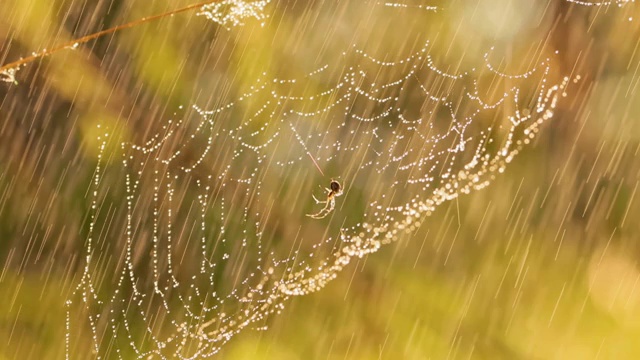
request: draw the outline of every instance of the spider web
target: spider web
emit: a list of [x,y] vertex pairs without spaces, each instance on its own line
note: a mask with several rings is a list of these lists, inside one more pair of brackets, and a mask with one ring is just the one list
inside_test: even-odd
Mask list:
[[[301,77],[284,79],[264,73],[242,96],[218,104],[192,107],[164,124],[163,129],[141,144],[122,143],[118,159],[105,155],[111,141],[110,129],[103,129],[101,152],[90,192],[91,204],[84,273],[68,306],[78,304],[85,310],[83,319],[67,318],[67,357],[72,345],[71,328],[87,327],[93,336],[93,350],[97,357],[185,359],[207,358],[219,352],[228,341],[245,329],[266,330],[269,318],[280,313],[290,298],[320,291],[352,262],[412,234],[441,204],[489,185],[537,135],[543,123],[551,118],[571,79],[565,77],[554,84],[550,59],[543,59],[524,73],[506,74],[492,64],[492,50],[485,54],[481,65],[455,74],[439,69],[427,41],[422,48],[394,61],[379,58],[356,47],[344,52],[341,64],[325,65]],[[340,182],[344,192],[324,219],[308,218],[321,209],[312,196],[324,201],[332,178]],[[123,239],[121,248],[111,252],[123,255],[115,262],[103,256],[109,238]],[[116,206],[113,199],[126,199],[123,209]]]
[[619,7],[621,7],[627,4],[631,3],[635,3],[635,0],[624,0],[602,1],[592,1],[572,0],[565,0],[568,2],[583,6],[611,6],[616,5]]

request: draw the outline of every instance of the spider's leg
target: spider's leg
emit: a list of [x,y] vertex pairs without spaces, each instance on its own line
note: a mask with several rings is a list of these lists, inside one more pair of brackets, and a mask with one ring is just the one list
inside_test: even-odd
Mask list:
[[325,207],[326,208],[328,213],[334,210],[335,206],[335,200],[336,199],[332,198],[331,199]]
[[323,213],[325,212],[321,210],[321,211],[315,214],[307,214],[307,216],[316,219],[321,219],[325,217],[327,215]]
[[326,217],[333,209],[335,205],[335,202],[332,197],[331,199],[326,202],[324,207],[321,211],[322,215],[323,213],[322,217]]
[[313,198],[317,205],[318,204],[325,204],[326,202],[327,201],[322,201],[317,199],[313,194],[312,196]]

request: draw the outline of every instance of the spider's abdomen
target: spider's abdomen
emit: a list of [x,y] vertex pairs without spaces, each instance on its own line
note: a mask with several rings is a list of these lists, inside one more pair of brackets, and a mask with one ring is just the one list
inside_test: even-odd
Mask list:
[[339,192],[341,189],[341,185],[336,181],[332,181],[330,184],[330,189],[335,193]]

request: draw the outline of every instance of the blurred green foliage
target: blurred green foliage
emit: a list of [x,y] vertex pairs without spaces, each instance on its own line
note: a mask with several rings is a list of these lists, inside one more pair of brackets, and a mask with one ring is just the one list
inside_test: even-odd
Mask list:
[[[97,159],[97,123],[112,133],[105,160],[117,162],[120,140],[144,140],[162,121],[172,118],[180,105],[203,104],[212,106],[237,97],[265,72],[291,78],[342,57],[342,52],[355,42],[372,54],[408,54],[415,44],[432,37],[438,64],[450,71],[476,66],[489,45],[505,50],[504,67],[520,69],[533,62],[530,56],[560,52],[555,68],[585,78],[563,104],[544,134],[491,187],[441,207],[419,230],[402,241],[349,267],[349,271],[318,294],[296,299],[262,332],[245,332],[231,342],[220,357],[232,359],[398,359],[584,359],[632,359],[640,357],[640,290],[636,290],[640,204],[638,197],[640,133],[638,87],[640,12],[637,6],[584,8],[560,0],[524,6],[522,1],[481,2],[436,3],[446,10],[435,14],[414,10],[391,10],[372,2],[279,2],[271,5],[272,18],[264,27],[254,24],[228,31],[191,14],[178,15],[102,38],[77,50],[60,53],[29,65],[20,72],[20,86],[2,85],[0,95],[0,359],[52,359],[64,356],[64,303],[82,271],[89,202],[86,194]],[[0,5],[0,63],[5,63],[30,52],[118,24],[189,4],[184,0],[74,2],[38,0],[4,0]],[[72,358],[90,358],[90,333],[75,331]],[[109,283],[109,265],[119,246],[106,240],[103,281]],[[331,74],[304,87],[305,94],[316,94],[339,75]],[[293,222],[279,230],[283,248],[290,244]],[[358,203],[375,184],[361,184],[353,202]],[[73,308],[73,319],[82,318],[82,310]],[[273,185],[289,184],[287,179],[275,180]],[[114,196],[113,208],[123,207]]]

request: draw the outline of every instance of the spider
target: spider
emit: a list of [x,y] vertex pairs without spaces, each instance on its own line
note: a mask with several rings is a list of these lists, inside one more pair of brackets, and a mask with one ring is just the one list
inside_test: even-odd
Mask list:
[[316,204],[325,204],[324,208],[323,208],[318,212],[314,214],[306,214],[310,217],[316,219],[321,219],[325,217],[334,210],[335,206],[335,197],[342,195],[342,187],[340,183],[332,179],[330,183],[330,188],[327,188],[328,194],[326,200],[322,201],[317,199],[316,197],[312,195],[313,199],[315,200]]

